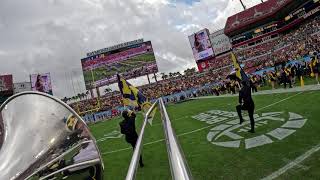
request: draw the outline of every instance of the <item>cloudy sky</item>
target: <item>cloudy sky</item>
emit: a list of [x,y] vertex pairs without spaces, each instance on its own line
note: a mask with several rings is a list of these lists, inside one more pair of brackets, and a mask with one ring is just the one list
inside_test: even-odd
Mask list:
[[[116,44],[141,38],[152,41],[160,72],[181,71],[189,67],[195,67],[194,60],[187,36],[204,28],[208,28],[211,32],[223,28],[227,17],[242,10],[239,0],[0,0],[0,74],[14,74],[14,82],[29,81],[28,75],[32,73],[38,73],[51,72],[54,94],[59,97],[69,96],[76,92],[85,92],[80,60],[89,52]],[[249,7],[261,2],[261,0],[242,0]]]

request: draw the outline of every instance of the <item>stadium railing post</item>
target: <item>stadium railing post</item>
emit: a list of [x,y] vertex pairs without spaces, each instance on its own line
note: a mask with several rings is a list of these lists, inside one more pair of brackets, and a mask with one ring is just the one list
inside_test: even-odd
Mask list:
[[157,100],[151,107],[146,114],[145,117],[142,127],[140,131],[140,133],[136,144],[132,158],[130,164],[129,168],[127,173],[126,180],[134,180],[136,176],[137,166],[138,168],[138,163],[140,156],[142,148],[143,137],[144,135],[145,130],[148,120],[148,118],[150,114],[154,109],[159,102],[159,100]]
[[178,142],[178,140],[172,127],[171,124],[165,105],[161,97],[158,99],[159,103],[160,111],[164,130],[167,148],[172,178],[172,179],[177,180],[189,180],[193,179],[189,168],[185,159],[185,157],[181,148]]

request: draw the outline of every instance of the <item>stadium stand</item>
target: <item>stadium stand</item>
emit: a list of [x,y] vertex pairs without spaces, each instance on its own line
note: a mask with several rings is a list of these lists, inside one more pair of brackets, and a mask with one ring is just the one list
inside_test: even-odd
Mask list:
[[239,13],[229,17],[227,20],[225,27],[225,34],[229,36],[231,36],[247,30],[252,29],[262,24],[265,24],[266,21],[270,21],[270,19],[277,19],[283,16],[283,14],[288,14],[288,11],[292,11],[291,10],[296,8],[303,4],[306,1],[300,0],[280,0],[282,1],[274,0],[269,0],[248,9]]
[[[311,71],[309,66],[310,58],[313,54],[320,54],[320,18],[317,14],[299,22],[294,26],[287,24],[291,28],[287,28],[282,32],[270,32],[278,34],[272,38],[254,37],[255,43],[250,44],[250,42],[244,46],[235,45],[234,51],[240,61],[244,65],[244,69],[251,77],[254,86],[262,87],[268,84],[270,71],[274,71],[277,75],[277,83],[282,84],[281,73],[281,69],[274,68],[279,65],[294,64],[288,66],[296,71],[295,76],[300,75],[309,76]],[[192,74],[183,75],[161,80],[155,83],[145,85],[138,88],[151,100],[162,97],[168,102],[176,102],[187,98],[205,95],[218,95],[226,93],[235,93],[238,89],[235,81],[226,78],[232,69],[230,53],[226,53],[218,56],[209,62],[211,69],[202,73],[196,72]],[[304,2],[287,0],[279,1],[270,0],[231,17],[227,20],[227,33],[233,32],[234,29],[240,29],[235,22],[240,20],[245,24],[251,24],[250,28],[256,27],[261,18],[270,18],[284,6],[290,5],[292,12]],[[98,116],[98,120],[111,118],[120,114],[121,102],[121,96],[119,92],[113,92],[100,97],[101,107],[100,112],[109,112]],[[73,108],[82,112],[90,110],[97,106],[97,98],[85,100],[70,104]],[[265,7],[270,11],[263,11]],[[287,15],[281,12],[281,16]],[[291,13],[286,10],[287,14]],[[260,16],[256,14],[260,12]],[[267,24],[271,22],[263,22]]]

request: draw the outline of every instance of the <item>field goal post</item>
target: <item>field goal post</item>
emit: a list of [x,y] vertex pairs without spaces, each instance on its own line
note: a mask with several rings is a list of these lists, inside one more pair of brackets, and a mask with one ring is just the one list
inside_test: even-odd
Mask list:
[[100,93],[98,92],[98,88],[100,88],[96,86],[93,69],[91,69],[91,74],[92,78],[91,87],[92,85],[94,90],[95,88],[97,92],[97,104],[92,108],[94,109],[90,109],[86,111],[82,111],[81,113],[79,106],[79,102],[75,105],[77,105],[77,113],[81,116],[85,114],[90,113],[98,112],[101,108],[101,104]]

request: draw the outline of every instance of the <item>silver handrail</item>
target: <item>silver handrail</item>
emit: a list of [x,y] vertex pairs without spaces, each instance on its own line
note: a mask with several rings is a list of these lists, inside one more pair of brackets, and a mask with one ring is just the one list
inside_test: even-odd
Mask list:
[[169,158],[169,160],[171,171],[172,179],[177,180],[189,180],[193,179],[189,168],[186,161],[182,150],[180,146],[179,145],[177,138],[173,129],[172,128],[170,120],[164,104],[162,98],[159,98],[159,103],[161,116],[164,130],[166,139],[167,150]]
[[140,131],[140,133],[136,144],[132,158],[130,164],[129,168],[127,173],[126,180],[134,180],[136,176],[137,166],[138,168],[138,163],[140,156],[142,147],[142,143],[145,130],[146,125],[148,121],[148,118],[150,114],[154,109],[158,103],[158,99],[151,107],[146,114],[145,117],[142,127]]

